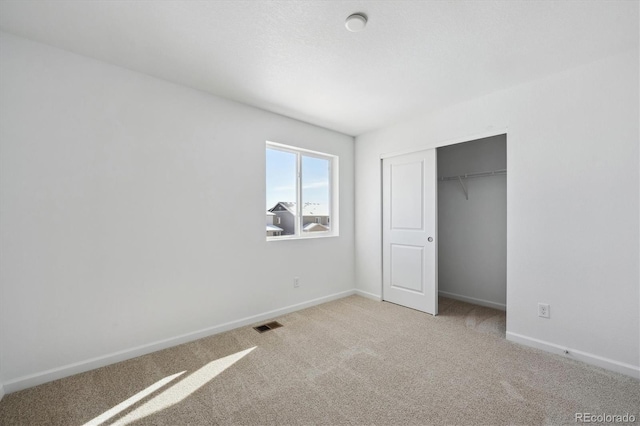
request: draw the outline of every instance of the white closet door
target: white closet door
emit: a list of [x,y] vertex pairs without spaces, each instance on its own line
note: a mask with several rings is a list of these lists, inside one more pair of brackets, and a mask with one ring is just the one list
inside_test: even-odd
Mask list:
[[383,159],[383,299],[388,301],[435,315],[437,314],[437,244],[436,240],[437,220],[437,176],[436,149],[431,149],[414,153]]

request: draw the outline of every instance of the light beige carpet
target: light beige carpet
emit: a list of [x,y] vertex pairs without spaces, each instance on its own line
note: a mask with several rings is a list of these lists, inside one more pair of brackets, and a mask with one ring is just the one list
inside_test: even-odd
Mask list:
[[440,299],[441,315],[435,317],[388,303],[381,303],[354,296],[275,318],[285,326],[259,335],[249,326],[5,396],[0,403],[0,425],[81,425],[97,418],[105,424],[190,425],[235,424],[257,425],[268,424],[368,424],[391,425],[426,424],[474,425],[481,424],[575,424],[575,413],[635,415],[638,424],[640,401],[640,381],[631,378],[505,341],[505,313],[446,299]]

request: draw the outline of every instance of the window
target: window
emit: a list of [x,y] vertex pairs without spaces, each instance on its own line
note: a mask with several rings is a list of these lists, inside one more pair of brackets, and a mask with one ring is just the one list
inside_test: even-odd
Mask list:
[[266,207],[267,213],[266,234],[267,240],[337,236],[337,178],[338,156],[311,151],[271,142],[266,142]]

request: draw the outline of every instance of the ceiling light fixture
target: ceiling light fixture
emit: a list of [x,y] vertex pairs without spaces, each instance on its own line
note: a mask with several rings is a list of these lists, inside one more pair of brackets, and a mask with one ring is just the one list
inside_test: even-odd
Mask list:
[[367,18],[365,14],[361,13],[356,13],[349,16],[346,20],[345,25],[348,30],[352,32],[357,32],[362,31],[365,27],[367,22]]

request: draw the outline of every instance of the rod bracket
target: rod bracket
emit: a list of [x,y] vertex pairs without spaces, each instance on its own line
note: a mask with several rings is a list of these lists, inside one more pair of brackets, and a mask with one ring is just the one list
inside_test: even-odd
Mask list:
[[468,193],[467,189],[464,184],[462,180],[461,176],[458,176],[458,178],[460,185],[461,185],[465,195],[466,199],[467,201],[468,199]]

